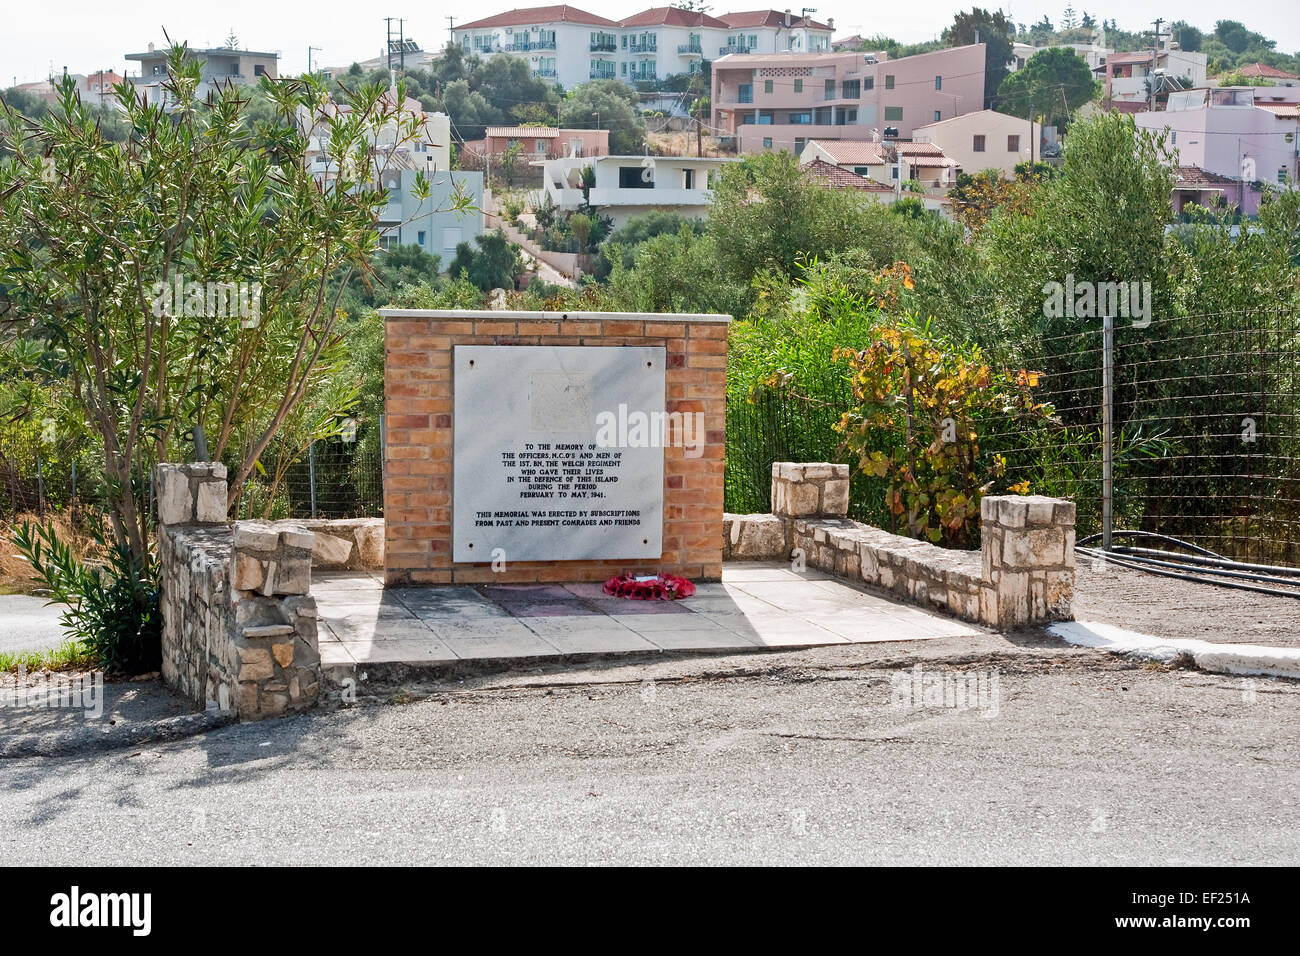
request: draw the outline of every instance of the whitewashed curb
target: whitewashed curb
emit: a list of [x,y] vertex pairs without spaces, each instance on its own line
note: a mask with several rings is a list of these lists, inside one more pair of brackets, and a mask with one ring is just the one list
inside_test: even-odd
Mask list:
[[1211,672],[1244,675],[1263,675],[1300,679],[1300,648],[1282,648],[1248,644],[1224,644],[1192,639],[1169,639],[1134,632],[1103,623],[1074,621],[1050,625],[1049,632],[1074,645],[1096,648],[1118,654],[1130,654],[1154,660],[1170,661],[1182,655],[1190,655],[1198,667]]

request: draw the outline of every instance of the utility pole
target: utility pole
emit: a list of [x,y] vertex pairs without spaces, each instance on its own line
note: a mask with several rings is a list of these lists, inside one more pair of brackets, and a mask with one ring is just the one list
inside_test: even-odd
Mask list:
[[1161,27],[1164,19],[1158,18],[1154,21],[1155,31],[1153,38],[1151,67],[1149,81],[1149,96],[1148,109],[1154,112],[1156,95],[1156,72],[1160,47]]
[[322,48],[311,46],[309,44],[308,50],[307,71],[310,76],[312,73],[312,51],[321,51]]
[[454,16],[447,16],[449,35],[449,45],[454,44]]

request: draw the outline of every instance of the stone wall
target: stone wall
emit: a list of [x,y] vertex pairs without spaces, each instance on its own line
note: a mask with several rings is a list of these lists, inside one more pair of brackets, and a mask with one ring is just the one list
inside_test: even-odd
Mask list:
[[990,496],[983,498],[981,514],[981,551],[956,551],[891,533],[848,519],[848,466],[823,463],[773,463],[772,514],[723,516],[724,560],[792,560],[891,592],[904,599],[945,611],[964,619],[1001,629],[1071,618],[1074,571],[1075,506],[1072,502],[1038,496]]
[[244,721],[314,707],[321,689],[315,601],[309,594],[314,536],[308,531],[279,523],[239,522],[232,528],[225,521],[227,485],[225,467],[214,462],[188,465],[162,464],[155,469],[160,521],[158,546],[162,581],[162,678],[167,685],[200,705],[233,711]]
[[[629,570],[645,573],[671,572],[696,580],[718,580],[721,574],[722,550],[718,532],[722,522],[727,317],[703,316],[483,311],[384,310],[386,343],[385,368],[386,439],[385,448],[385,578],[388,585],[496,582],[598,581]],[[690,457],[683,447],[664,448],[664,515],[662,556],[657,560],[613,561],[515,562],[496,572],[489,563],[452,562],[453,418],[452,348],[457,345],[661,346],[666,349],[666,412],[703,413],[706,435],[702,457]]]
[[384,518],[350,518],[346,519],[303,519],[285,523],[312,532],[315,536],[312,558],[312,567],[317,570],[383,570],[384,550]]

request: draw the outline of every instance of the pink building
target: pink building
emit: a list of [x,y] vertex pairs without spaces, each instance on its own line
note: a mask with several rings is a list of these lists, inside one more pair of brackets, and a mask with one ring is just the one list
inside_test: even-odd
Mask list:
[[569,157],[604,156],[609,154],[609,130],[597,129],[561,129],[531,126],[486,127],[484,139],[465,142],[464,151],[491,156],[494,161],[513,145],[518,144],[521,151],[521,159],[526,162]]
[[[1180,208],[1179,189],[1185,203],[1193,190],[1201,189],[1209,199],[1221,198],[1223,203],[1237,207],[1245,216],[1257,213],[1263,182],[1277,187],[1294,186],[1297,178],[1297,142],[1300,138],[1296,108],[1281,105],[1257,106],[1252,88],[1210,88],[1171,93],[1165,110],[1134,114],[1134,120],[1141,129],[1169,132],[1168,145],[1177,151],[1181,182],[1188,185],[1175,190],[1175,206]],[[1209,175],[1198,177],[1197,170]]]
[[889,61],[886,54],[862,52],[770,55],[736,54],[721,57],[712,64],[713,124],[721,136],[732,138],[740,153],[785,149],[800,155],[809,139],[910,139],[914,128],[983,108],[985,45],[972,44]]

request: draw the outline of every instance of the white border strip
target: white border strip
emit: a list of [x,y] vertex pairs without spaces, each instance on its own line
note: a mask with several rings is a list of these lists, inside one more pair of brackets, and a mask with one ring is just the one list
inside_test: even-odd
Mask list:
[[1246,675],[1265,675],[1300,679],[1300,648],[1285,648],[1248,644],[1224,644],[1192,639],[1173,639],[1156,637],[1097,622],[1072,621],[1050,625],[1049,632],[1074,645],[1095,648],[1117,654],[1128,654],[1161,661],[1170,661],[1181,655],[1190,655],[1198,667],[1211,672]]

